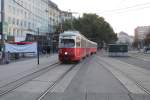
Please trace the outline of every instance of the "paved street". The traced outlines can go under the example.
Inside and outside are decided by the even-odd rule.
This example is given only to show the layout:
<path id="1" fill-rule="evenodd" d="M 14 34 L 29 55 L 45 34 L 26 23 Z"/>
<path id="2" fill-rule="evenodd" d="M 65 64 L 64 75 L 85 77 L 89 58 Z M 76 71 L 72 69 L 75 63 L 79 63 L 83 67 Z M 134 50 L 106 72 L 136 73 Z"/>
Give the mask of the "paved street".
<path id="1" fill-rule="evenodd" d="M 29 74 L 34 72 L 35 71 L 47 66 L 56 62 L 58 62 L 57 54 L 54 55 L 41 57 L 40 59 L 40 63 L 41 64 L 37 65 L 37 58 L 35 58 L 27 60 L 15 62 L 8 64 L 4 65 L 0 65 L 0 87 L 8 83 L 18 79 Z"/>
<path id="2" fill-rule="evenodd" d="M 107 99 L 114 100 L 130 100 L 127 89 L 106 69 L 101 65 L 97 62 L 96 57 L 92 57 L 90 60 L 89 58 L 86 64 L 82 65 L 81 69 L 79 70 L 77 74 L 73 79 L 69 85 L 66 89 L 65 92 L 61 93 L 54 93 L 47 96 L 44 100 L 54 99 L 55 100 L 59 100 L 59 98 L 61 98 L 60 100 L 109 100 Z"/>
<path id="3" fill-rule="evenodd" d="M 69 73 L 62 78 L 60 82 L 59 82 L 50 90 L 48 92 L 42 99 L 43 100 L 150 100 L 150 97 L 146 92 L 150 91 L 150 81 L 149 77 L 150 75 L 150 71 L 148 66 L 149 62 L 141 60 L 130 55 L 130 57 L 109 57 L 101 52 L 97 53 L 97 54 L 92 56 L 85 59 L 74 67 Z M 61 65 L 30 81 L 9 93 L 5 95 L 0 97 L 0 100 L 37 100 L 37 99 L 40 95 L 42 93 L 52 84 L 64 73 L 74 64 L 61 64 Z M 147 66 L 145 67 L 141 67 L 142 63 L 143 63 Z M 131 63 L 134 61 L 138 61 L 138 63 Z M 145 60 L 147 57 L 144 58 L 143 54 L 142 56 Z M 141 85 L 137 85 L 138 82 Z M 142 89 L 144 88 L 145 90 Z"/>
<path id="4" fill-rule="evenodd" d="M 141 59 L 132 57 L 127 57 L 129 58 L 115 58 L 117 59 L 124 62 L 135 65 L 135 66 L 147 69 L 148 70 L 150 70 L 149 64 L 150 66 L 150 61 L 145 61 Z"/>

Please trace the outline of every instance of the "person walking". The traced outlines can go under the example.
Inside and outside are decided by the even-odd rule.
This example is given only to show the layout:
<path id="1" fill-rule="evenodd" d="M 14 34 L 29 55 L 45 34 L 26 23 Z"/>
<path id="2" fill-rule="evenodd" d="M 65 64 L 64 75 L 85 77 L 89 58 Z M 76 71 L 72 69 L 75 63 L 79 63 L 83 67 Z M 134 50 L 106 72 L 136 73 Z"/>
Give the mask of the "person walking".
<path id="1" fill-rule="evenodd" d="M 6 58 L 6 64 L 9 64 L 10 62 L 10 52 L 8 51 L 5 56 Z"/>

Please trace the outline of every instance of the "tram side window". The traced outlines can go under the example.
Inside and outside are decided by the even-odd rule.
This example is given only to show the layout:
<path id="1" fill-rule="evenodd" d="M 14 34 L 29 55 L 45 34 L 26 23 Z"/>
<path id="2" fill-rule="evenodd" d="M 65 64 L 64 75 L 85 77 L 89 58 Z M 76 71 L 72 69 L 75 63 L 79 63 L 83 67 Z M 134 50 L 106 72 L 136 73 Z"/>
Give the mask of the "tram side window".
<path id="1" fill-rule="evenodd" d="M 76 41 L 76 46 L 79 47 L 80 47 L 80 41 L 78 41 L 77 43 Z"/>
<path id="2" fill-rule="evenodd" d="M 75 45 L 75 41 L 72 39 L 61 39 L 60 46 L 61 47 L 74 47 Z"/>
<path id="3" fill-rule="evenodd" d="M 81 42 L 80 37 L 76 37 L 76 47 L 80 48 L 79 47 L 81 46 Z"/>
<path id="4" fill-rule="evenodd" d="M 86 41 L 87 40 L 83 39 L 81 41 L 81 47 L 84 48 L 86 47 Z"/>

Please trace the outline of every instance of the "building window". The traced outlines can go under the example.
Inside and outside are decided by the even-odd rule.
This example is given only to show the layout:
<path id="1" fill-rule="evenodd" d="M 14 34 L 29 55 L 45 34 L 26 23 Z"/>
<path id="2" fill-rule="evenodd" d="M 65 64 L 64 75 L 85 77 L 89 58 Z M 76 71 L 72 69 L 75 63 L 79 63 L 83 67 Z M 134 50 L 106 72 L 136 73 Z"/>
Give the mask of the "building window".
<path id="1" fill-rule="evenodd" d="M 9 13 L 11 13 L 12 7 L 11 9 L 11 5 L 9 5 Z"/>
<path id="2" fill-rule="evenodd" d="M 11 17 L 8 17 L 8 23 L 12 24 L 11 23 Z"/>
<path id="3" fill-rule="evenodd" d="M 13 13 L 15 16 L 16 12 L 15 14 L 16 11 L 14 10 L 16 10 L 14 6 L 13 9 Z"/>
<path id="4" fill-rule="evenodd" d="M 19 25 L 19 19 L 17 19 L 17 23 L 15 24 Z"/>
<path id="5" fill-rule="evenodd" d="M 34 28 L 34 23 L 32 23 L 32 28 Z"/>
<path id="6" fill-rule="evenodd" d="M 23 26 L 23 22 L 21 20 L 20 22 L 20 26 L 22 27 Z"/>
<path id="7" fill-rule="evenodd" d="M 19 29 L 17 31 L 17 36 L 20 36 Z"/>
<path id="8" fill-rule="evenodd" d="M 20 15 L 20 9 L 16 9 L 17 13 L 16 11 L 16 15 Z"/>
<path id="9" fill-rule="evenodd" d="M 28 24 L 28 28 L 30 29 L 31 25 L 30 21 Z"/>
<path id="10" fill-rule="evenodd" d="M 15 18 L 13 18 L 13 23 L 15 26 Z"/>
<path id="11" fill-rule="evenodd" d="M 16 36 L 15 31 L 15 29 L 13 29 L 13 36 Z"/>
<path id="12" fill-rule="evenodd" d="M 25 16 L 26 19 L 27 17 L 27 12 L 24 12 Z"/>
<path id="13" fill-rule="evenodd" d="M 24 27 L 26 27 L 26 21 L 24 21 Z"/>
<path id="14" fill-rule="evenodd" d="M 20 37 L 23 37 L 22 31 L 23 32 L 21 28 L 20 31 Z"/>
<path id="15" fill-rule="evenodd" d="M 11 34 L 11 28 L 9 28 L 9 37 Z"/>

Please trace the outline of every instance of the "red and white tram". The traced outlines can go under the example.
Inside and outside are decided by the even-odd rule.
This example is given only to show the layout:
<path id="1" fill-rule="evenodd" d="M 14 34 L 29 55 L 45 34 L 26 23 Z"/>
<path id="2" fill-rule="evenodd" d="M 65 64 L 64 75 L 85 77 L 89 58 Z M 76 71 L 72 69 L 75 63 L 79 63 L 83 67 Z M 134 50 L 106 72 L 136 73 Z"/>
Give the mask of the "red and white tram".
<path id="1" fill-rule="evenodd" d="M 83 58 L 87 56 L 97 52 L 97 43 L 93 42 L 89 40 L 77 31 L 65 31 L 65 32 L 60 34 L 59 39 L 59 59 L 61 62 L 68 61 L 79 61 Z"/>

